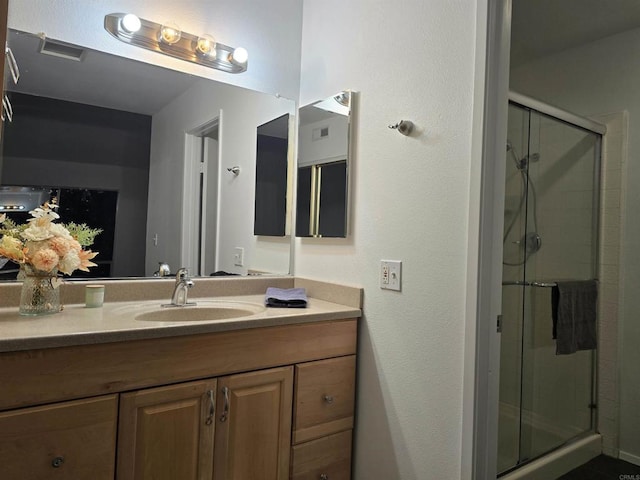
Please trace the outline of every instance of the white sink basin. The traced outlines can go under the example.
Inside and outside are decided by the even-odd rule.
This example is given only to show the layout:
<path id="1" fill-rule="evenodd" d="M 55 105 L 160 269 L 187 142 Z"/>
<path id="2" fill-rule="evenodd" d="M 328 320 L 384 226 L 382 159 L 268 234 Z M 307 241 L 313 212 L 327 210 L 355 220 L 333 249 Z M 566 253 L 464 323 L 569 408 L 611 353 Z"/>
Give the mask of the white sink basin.
<path id="1" fill-rule="evenodd" d="M 265 307 L 258 304 L 240 302 L 222 301 L 199 301 L 196 306 L 173 307 L 162 307 L 159 303 L 128 306 L 120 309 L 118 313 L 125 315 L 131 315 L 135 320 L 142 321 L 167 322 L 197 322 L 218 321 L 251 316 L 264 311 Z"/>

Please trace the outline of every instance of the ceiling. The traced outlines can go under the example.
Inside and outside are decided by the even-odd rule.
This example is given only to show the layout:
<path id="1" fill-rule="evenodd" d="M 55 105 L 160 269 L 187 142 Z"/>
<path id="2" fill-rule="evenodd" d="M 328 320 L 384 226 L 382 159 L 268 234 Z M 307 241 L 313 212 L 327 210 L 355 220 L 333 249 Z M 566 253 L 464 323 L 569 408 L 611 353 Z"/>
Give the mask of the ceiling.
<path id="1" fill-rule="evenodd" d="M 518 66 L 536 59 L 629 30 L 640 27 L 640 0 L 512 0 L 511 51 L 511 66 Z"/>
<path id="2" fill-rule="evenodd" d="M 168 69 L 88 49 L 85 49 L 81 62 L 39 53 L 41 40 L 38 36 L 10 30 L 8 41 L 20 68 L 21 76 L 17 86 L 8 81 L 9 90 L 29 94 L 148 115 L 155 114 L 201 78 Z"/>

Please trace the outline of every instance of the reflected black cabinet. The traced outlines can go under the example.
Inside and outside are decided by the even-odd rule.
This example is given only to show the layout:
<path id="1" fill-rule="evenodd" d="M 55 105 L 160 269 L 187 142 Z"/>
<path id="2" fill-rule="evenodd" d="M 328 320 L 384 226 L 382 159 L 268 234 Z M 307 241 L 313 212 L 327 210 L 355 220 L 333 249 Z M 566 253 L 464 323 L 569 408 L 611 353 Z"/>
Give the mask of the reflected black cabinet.
<path id="1" fill-rule="evenodd" d="M 296 226 L 296 235 L 300 237 L 345 237 L 347 232 L 346 220 L 347 216 L 346 208 L 347 204 L 347 160 L 321 164 L 298 168 L 298 190 Z"/>
<path id="2" fill-rule="evenodd" d="M 288 143 L 289 115 L 287 114 L 257 127 L 256 169 L 255 192 L 254 235 L 267 236 L 285 236 L 287 225 L 288 156 Z"/>

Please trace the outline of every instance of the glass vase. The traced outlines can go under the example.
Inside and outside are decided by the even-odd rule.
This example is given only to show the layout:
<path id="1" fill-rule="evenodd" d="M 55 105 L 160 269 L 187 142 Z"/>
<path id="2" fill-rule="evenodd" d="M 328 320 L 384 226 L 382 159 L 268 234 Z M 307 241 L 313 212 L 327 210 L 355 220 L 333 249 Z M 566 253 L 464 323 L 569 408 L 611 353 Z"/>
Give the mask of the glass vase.
<path id="1" fill-rule="evenodd" d="M 35 269 L 29 265 L 21 265 L 18 279 L 23 281 L 19 309 L 20 315 L 27 315 L 32 316 L 52 314 L 57 313 L 61 311 L 60 298 L 60 291 L 57 280 L 57 270 L 50 272 L 43 272 Z"/>

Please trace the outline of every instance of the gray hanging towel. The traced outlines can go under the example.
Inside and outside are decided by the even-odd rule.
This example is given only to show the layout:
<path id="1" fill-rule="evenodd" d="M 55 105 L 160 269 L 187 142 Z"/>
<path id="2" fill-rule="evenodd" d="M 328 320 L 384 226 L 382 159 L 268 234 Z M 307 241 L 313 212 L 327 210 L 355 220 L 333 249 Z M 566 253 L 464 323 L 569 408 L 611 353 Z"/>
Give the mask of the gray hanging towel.
<path id="1" fill-rule="evenodd" d="M 595 349 L 597 345 L 596 335 L 597 301 L 597 280 L 588 280 L 584 281 L 573 281 L 557 282 L 557 286 L 552 289 L 553 337 L 556 341 L 556 355 L 570 354 L 580 350 L 586 350 Z"/>

